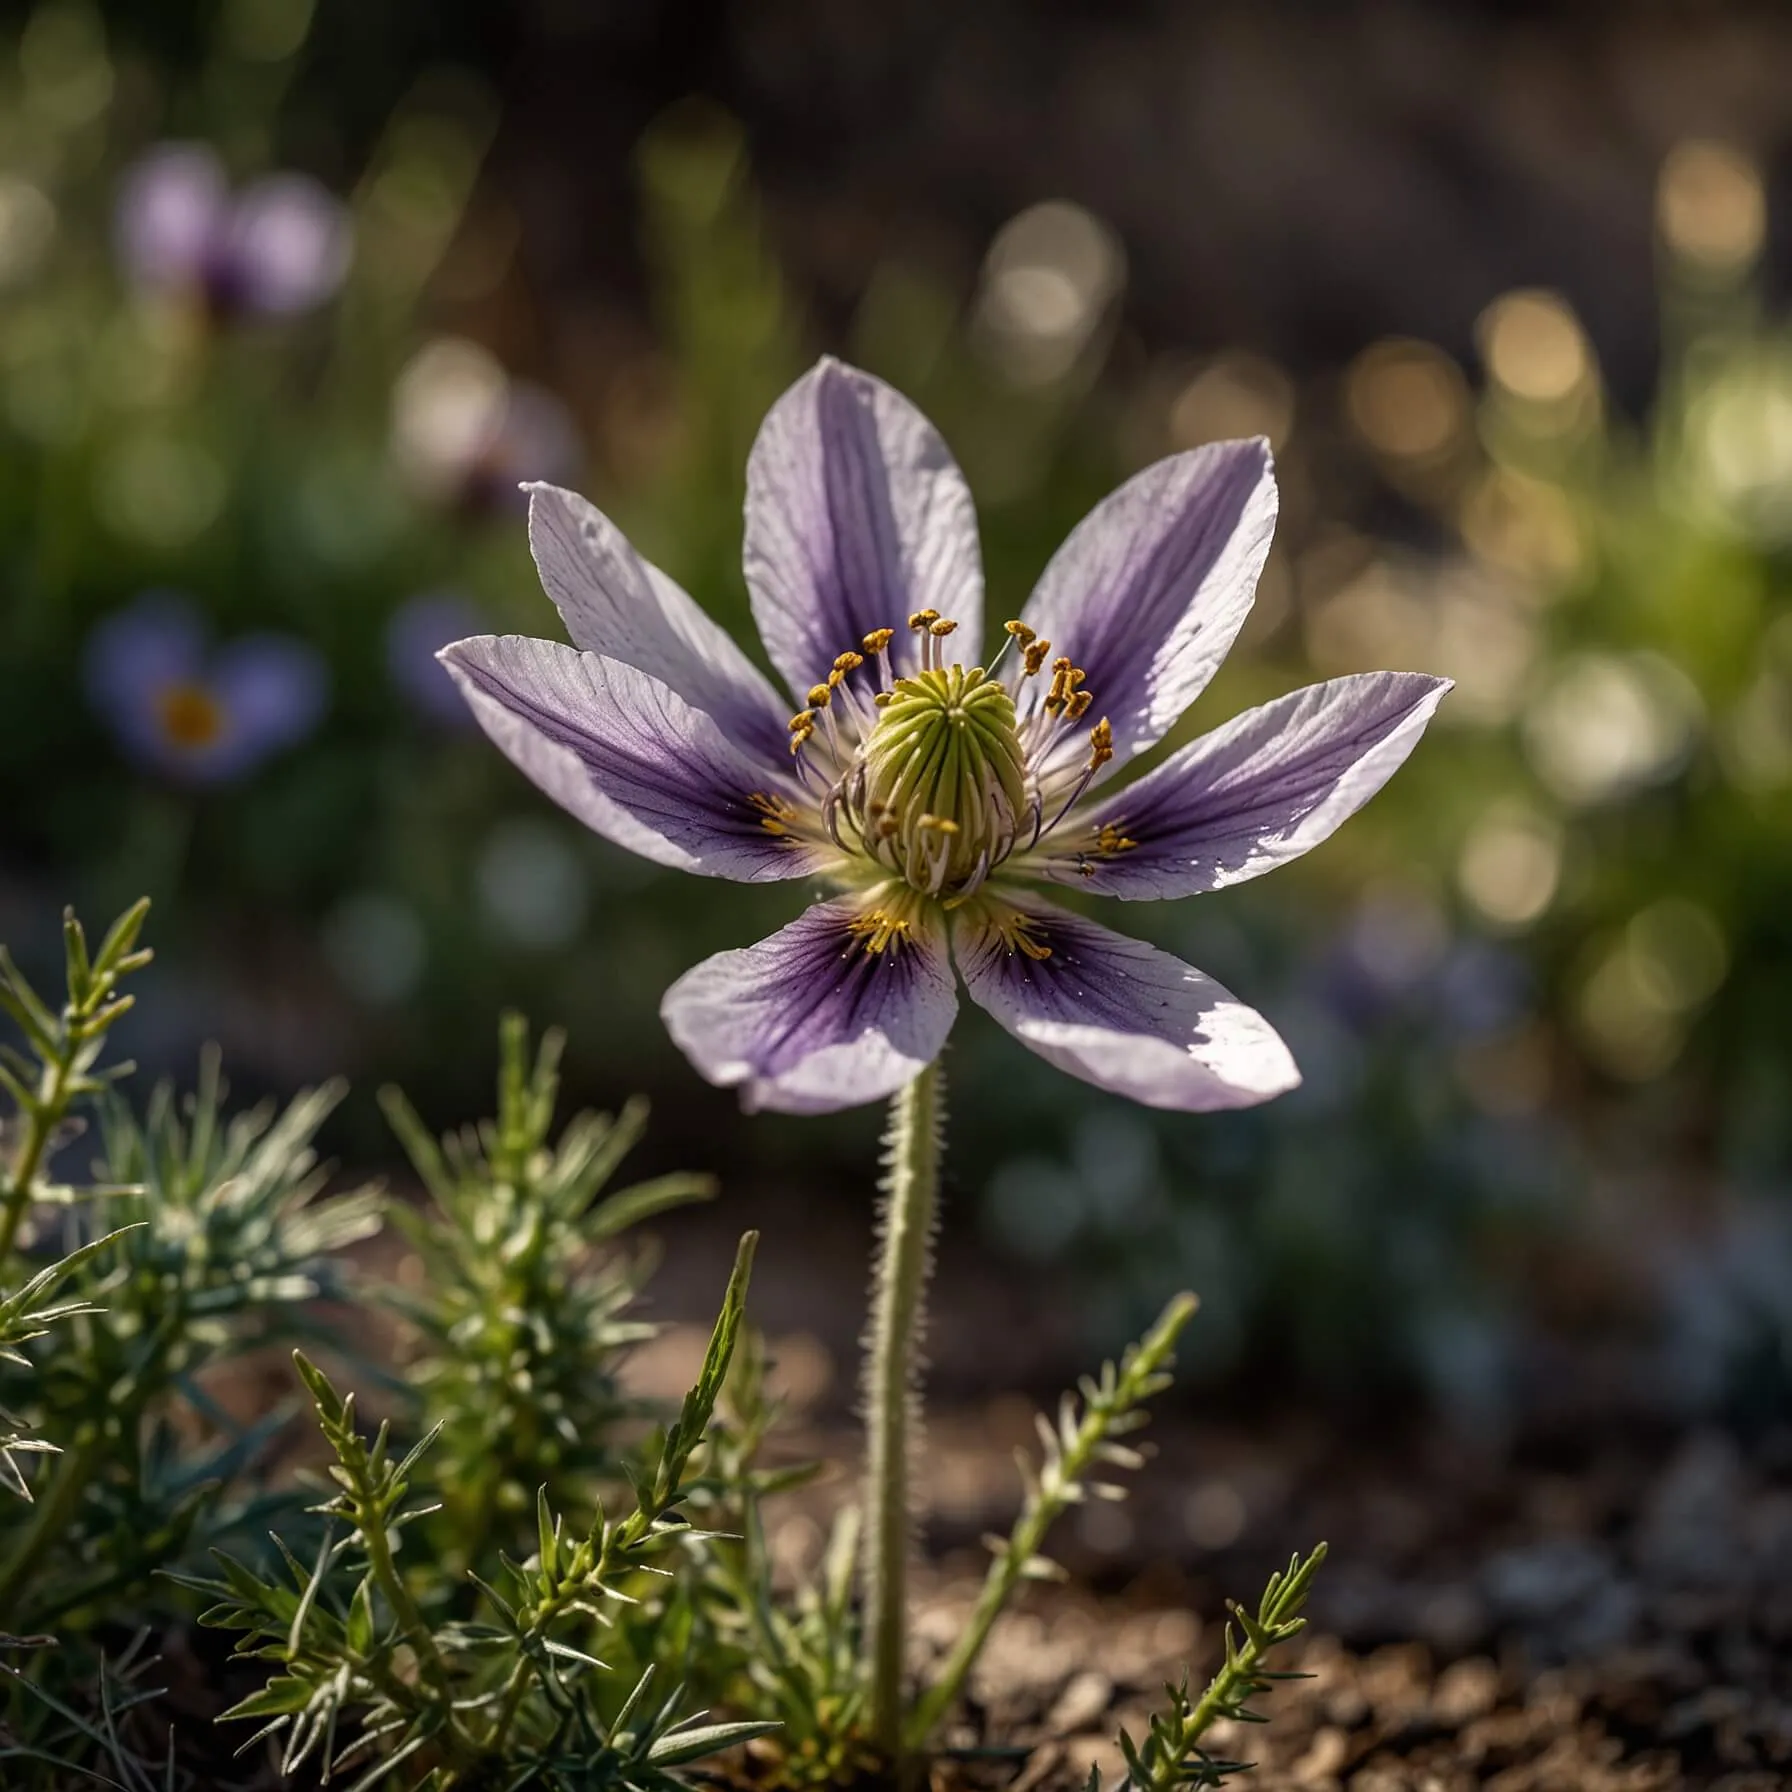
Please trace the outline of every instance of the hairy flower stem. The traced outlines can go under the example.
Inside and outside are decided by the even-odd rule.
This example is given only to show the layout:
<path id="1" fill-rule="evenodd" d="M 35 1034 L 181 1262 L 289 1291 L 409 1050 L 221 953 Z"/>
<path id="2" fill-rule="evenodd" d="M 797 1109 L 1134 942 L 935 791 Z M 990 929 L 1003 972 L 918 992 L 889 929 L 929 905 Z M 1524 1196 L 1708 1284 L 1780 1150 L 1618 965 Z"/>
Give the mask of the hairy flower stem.
<path id="1" fill-rule="evenodd" d="M 936 1222 L 943 1125 L 943 1075 L 936 1061 L 894 1098 L 886 1144 L 887 1176 L 881 1218 L 881 1250 L 875 1273 L 865 1391 L 868 1449 L 865 1503 L 868 1521 L 863 1568 L 871 1739 L 896 1771 L 900 1766 L 907 1565 L 911 1541 L 911 1459 L 920 1425 L 919 1350 L 924 1327 L 924 1301 Z"/>

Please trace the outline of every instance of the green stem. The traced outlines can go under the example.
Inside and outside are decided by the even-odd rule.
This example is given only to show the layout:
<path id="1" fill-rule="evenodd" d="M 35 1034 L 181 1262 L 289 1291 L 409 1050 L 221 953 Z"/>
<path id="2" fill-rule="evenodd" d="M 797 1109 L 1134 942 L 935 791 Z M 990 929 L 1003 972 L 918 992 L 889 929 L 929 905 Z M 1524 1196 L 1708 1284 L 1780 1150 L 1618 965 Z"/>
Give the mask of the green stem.
<path id="1" fill-rule="evenodd" d="M 0 1272 L 9 1262 L 54 1130 L 59 1125 L 68 1106 L 67 1086 L 72 1065 L 66 1056 L 46 1066 L 38 1104 L 27 1112 L 24 1140 L 5 1193 L 4 1209 L 0 1209 Z"/>
<path id="2" fill-rule="evenodd" d="M 9 1622 L 25 1625 L 17 1604 L 26 1578 L 41 1569 L 43 1557 L 70 1520 L 104 1454 L 102 1438 L 93 1435 L 58 1460 L 51 1487 L 34 1504 L 30 1523 L 0 1571 L 0 1612 L 7 1613 Z"/>
<path id="3" fill-rule="evenodd" d="M 1010 1534 L 989 1569 L 975 1606 L 934 1681 L 919 1698 L 904 1730 L 907 1747 L 917 1751 L 925 1747 L 956 1701 L 1000 1614 L 1038 1561 L 1049 1531 L 1071 1505 L 1084 1497 L 1083 1483 L 1102 1458 L 1112 1433 L 1136 1425 L 1136 1410 L 1155 1388 L 1176 1339 L 1197 1308 L 1194 1296 L 1185 1293 L 1174 1298 L 1139 1345 L 1129 1352 L 1114 1383 L 1088 1386 L 1081 1418 L 1061 1452 L 1047 1459 Z"/>
<path id="4" fill-rule="evenodd" d="M 901 1752 L 906 1579 L 911 1538 L 911 1456 L 921 1420 L 917 1388 L 925 1297 L 936 1220 L 943 1125 L 943 1074 L 935 1062 L 893 1099 L 887 1142 L 881 1245 L 874 1281 L 872 1325 L 866 1373 L 868 1452 L 865 1500 L 868 1522 L 863 1569 L 871 1739 L 895 1769 Z"/>
<path id="5" fill-rule="evenodd" d="M 417 1658 L 420 1667 L 445 1699 L 452 1696 L 452 1681 L 448 1665 L 437 1646 L 434 1635 L 400 1576 L 391 1550 L 389 1536 L 384 1524 L 376 1521 L 360 1527 L 369 1567 L 400 1626 L 401 1633 Z"/>

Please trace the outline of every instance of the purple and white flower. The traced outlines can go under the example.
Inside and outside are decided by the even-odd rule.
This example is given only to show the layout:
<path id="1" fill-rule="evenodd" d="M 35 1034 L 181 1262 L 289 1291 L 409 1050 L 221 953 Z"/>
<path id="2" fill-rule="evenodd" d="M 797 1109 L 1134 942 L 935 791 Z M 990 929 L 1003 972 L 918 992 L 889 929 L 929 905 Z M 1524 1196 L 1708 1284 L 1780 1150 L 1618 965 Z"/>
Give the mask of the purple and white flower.
<path id="1" fill-rule="evenodd" d="M 247 775 L 274 754 L 298 743 L 313 730 L 326 708 L 329 680 L 323 657 L 304 642 L 271 631 L 244 636 L 213 650 L 197 608 L 181 594 L 152 590 L 97 624 L 86 645 L 85 670 L 89 700 L 132 758 L 165 775 L 193 784 L 218 784 Z"/>
<path id="2" fill-rule="evenodd" d="M 351 229 L 346 208 L 320 184 L 301 174 L 279 173 L 261 177 L 233 193 L 217 155 L 201 143 L 167 143 L 150 150 L 125 173 L 115 212 L 119 259 L 135 283 L 145 291 L 198 299 L 212 316 L 291 315 L 315 308 L 334 294 L 347 272 L 351 249 Z"/>
<path id="3" fill-rule="evenodd" d="M 819 879 L 832 893 L 758 945 L 709 958 L 671 987 L 661 1012 L 674 1038 L 709 1081 L 740 1089 L 747 1106 L 813 1113 L 887 1097 L 937 1057 L 955 1020 L 958 983 L 1022 1043 L 1071 1074 L 1155 1107 L 1196 1111 L 1256 1104 L 1294 1087 L 1299 1072 L 1271 1025 L 1200 971 L 1047 900 L 1052 884 L 1135 901 L 1198 894 L 1255 877 L 1318 844 L 1380 788 L 1414 746 L 1449 682 L 1417 674 L 1371 673 L 1311 686 L 1239 716 L 1118 789 L 1110 775 L 1164 737 L 1210 680 L 1244 622 L 1272 536 L 1277 492 L 1262 440 L 1214 444 L 1152 465 L 1097 507 L 1057 552 L 1024 610 L 983 650 L 980 552 L 970 491 L 941 438 L 915 408 L 880 380 L 824 359 L 767 416 L 749 460 L 744 566 L 762 640 L 797 702 L 795 714 L 731 638 L 590 504 L 557 487 L 532 487 L 531 547 L 573 644 L 506 636 L 457 642 L 443 656 L 487 733 L 542 790 L 600 834 L 661 864 L 739 881 Z"/>

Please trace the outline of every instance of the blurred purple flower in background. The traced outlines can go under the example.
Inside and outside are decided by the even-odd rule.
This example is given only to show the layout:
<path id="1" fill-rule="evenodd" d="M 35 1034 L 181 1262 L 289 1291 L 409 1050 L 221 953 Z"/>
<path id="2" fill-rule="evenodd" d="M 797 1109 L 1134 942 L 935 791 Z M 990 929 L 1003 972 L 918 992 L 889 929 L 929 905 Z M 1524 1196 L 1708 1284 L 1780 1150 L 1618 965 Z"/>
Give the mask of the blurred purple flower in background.
<path id="1" fill-rule="evenodd" d="M 98 624 L 86 644 L 85 677 L 89 701 L 131 756 L 150 768 L 186 782 L 212 785 L 245 776 L 274 754 L 301 741 L 316 726 L 327 705 L 328 673 L 321 655 L 300 640 L 270 632 L 245 636 L 212 651 L 197 607 L 177 593 L 152 590 Z"/>
<path id="2" fill-rule="evenodd" d="M 582 456 L 577 429 L 566 406 L 547 389 L 513 378 L 486 349 L 462 338 L 442 338 L 424 346 L 401 373 L 394 391 L 391 450 L 404 478 L 422 496 L 434 502 L 481 510 L 527 511 L 528 499 L 520 488 L 526 481 L 560 482 L 577 474 Z"/>
<path id="3" fill-rule="evenodd" d="M 320 185 L 304 175 L 285 173 L 263 176 L 233 193 L 218 157 L 203 144 L 171 143 L 153 148 L 129 168 L 120 186 L 115 221 L 118 255 L 131 280 L 148 292 L 197 297 L 213 316 L 292 315 L 320 305 L 340 287 L 350 261 L 351 229 L 345 206 Z"/>
<path id="4" fill-rule="evenodd" d="M 445 666 L 436 658 L 441 648 L 480 631 L 484 624 L 479 610 L 466 595 L 451 591 L 427 591 L 406 599 L 390 617 L 386 631 L 387 668 L 393 683 L 412 709 L 426 720 L 457 729 L 472 729 L 475 720 Z"/>

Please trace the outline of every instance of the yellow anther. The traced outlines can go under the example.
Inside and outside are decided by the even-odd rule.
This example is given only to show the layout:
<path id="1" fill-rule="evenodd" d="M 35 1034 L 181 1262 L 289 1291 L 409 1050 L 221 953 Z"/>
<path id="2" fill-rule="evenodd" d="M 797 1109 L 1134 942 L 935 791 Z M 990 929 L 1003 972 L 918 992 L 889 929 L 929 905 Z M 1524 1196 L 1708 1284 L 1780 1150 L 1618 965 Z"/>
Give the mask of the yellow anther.
<path id="1" fill-rule="evenodd" d="M 760 824 L 765 831 L 779 837 L 789 837 L 794 832 L 790 824 L 797 818 L 797 809 L 783 797 L 763 792 L 754 792 L 748 798 L 749 804 L 760 812 L 762 818 Z"/>
<path id="2" fill-rule="evenodd" d="M 815 710 L 805 709 L 793 716 L 788 723 L 788 730 L 793 734 L 812 731 L 814 723 Z"/>
<path id="3" fill-rule="evenodd" d="M 944 638 L 955 632 L 958 626 L 956 621 L 948 619 L 931 622 L 929 628 L 930 635 L 936 638 Z"/>
<path id="4" fill-rule="evenodd" d="M 1019 642 L 1024 649 L 1036 639 L 1036 632 L 1023 622 L 1017 619 L 1011 619 L 1004 624 L 1005 631 Z"/>
<path id="5" fill-rule="evenodd" d="M 880 628 L 866 635 L 863 639 L 862 645 L 866 654 L 874 656 L 885 651 L 893 640 L 895 632 L 892 628 Z"/>
<path id="6" fill-rule="evenodd" d="M 892 946 L 906 943 L 911 931 L 911 920 L 906 916 L 892 914 L 878 907 L 856 917 L 848 923 L 848 932 L 862 944 L 867 954 L 875 956 L 884 952 Z"/>
<path id="7" fill-rule="evenodd" d="M 838 688 L 844 681 L 847 674 L 837 667 L 828 673 L 827 685 L 830 690 Z"/>
<path id="8" fill-rule="evenodd" d="M 1017 951 L 1038 963 L 1052 957 L 1052 948 L 1033 936 L 1042 923 L 1017 910 L 1009 910 L 996 918 L 997 931 L 1010 951 Z"/>
<path id="9" fill-rule="evenodd" d="M 1112 824 L 1105 824 L 1098 830 L 1095 850 L 1101 857 L 1113 857 L 1137 847 L 1138 842 L 1124 834 L 1120 828 Z"/>
<path id="10" fill-rule="evenodd" d="M 929 608 L 910 613 L 907 623 L 909 628 L 918 632 L 929 628 L 940 619 L 940 614 L 937 610 Z"/>
<path id="11" fill-rule="evenodd" d="M 1025 647 L 1023 656 L 1025 676 L 1037 675 L 1050 651 L 1051 644 L 1049 640 L 1035 639 Z"/>
<path id="12" fill-rule="evenodd" d="M 1114 757 L 1113 736 L 1110 719 L 1103 717 L 1090 731 L 1090 760 L 1089 767 L 1091 771 L 1098 769 Z"/>
<path id="13" fill-rule="evenodd" d="M 1060 674 L 1068 674 L 1075 670 L 1073 662 L 1068 656 L 1060 656 L 1053 661 L 1054 672 Z"/>
<path id="14" fill-rule="evenodd" d="M 1066 718 L 1073 722 L 1081 719 L 1093 703 L 1093 693 L 1087 690 L 1078 690 L 1071 693 L 1065 708 Z"/>
<path id="15" fill-rule="evenodd" d="M 825 709 L 831 701 L 833 690 L 829 683 L 821 683 L 812 687 L 807 694 L 807 703 L 814 709 Z"/>
<path id="16" fill-rule="evenodd" d="M 838 655 L 832 665 L 835 673 L 848 673 L 857 669 L 864 664 L 864 657 L 858 653 L 850 651 Z"/>

